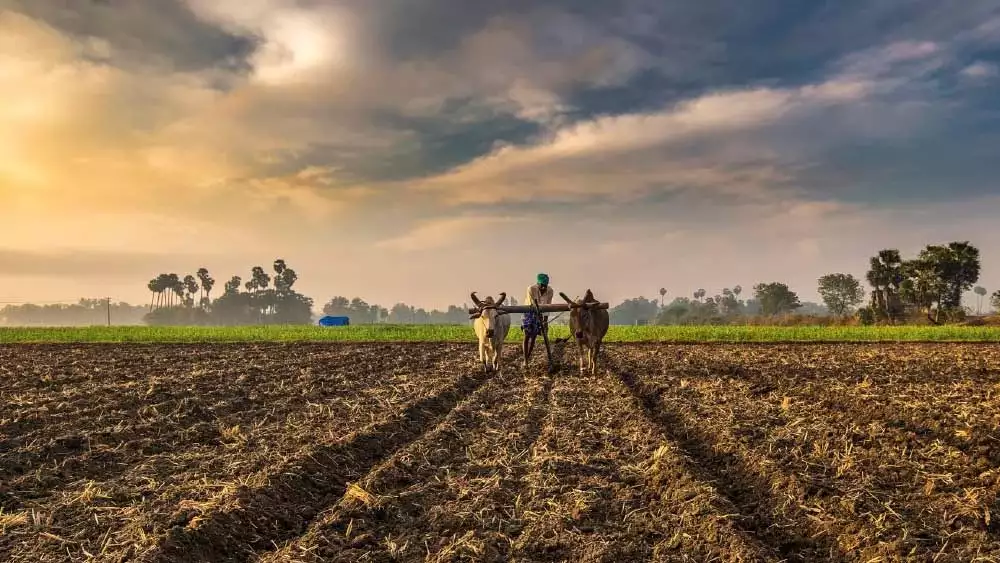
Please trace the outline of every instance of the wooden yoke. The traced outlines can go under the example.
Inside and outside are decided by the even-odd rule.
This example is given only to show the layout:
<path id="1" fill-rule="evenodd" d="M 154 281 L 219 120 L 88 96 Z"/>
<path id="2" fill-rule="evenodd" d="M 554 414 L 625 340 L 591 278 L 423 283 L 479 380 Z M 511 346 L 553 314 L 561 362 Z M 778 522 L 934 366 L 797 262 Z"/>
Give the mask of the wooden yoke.
<path id="1" fill-rule="evenodd" d="M 541 313 L 567 312 L 576 307 L 580 307 L 590 309 L 609 309 L 609 303 L 595 303 L 587 303 L 579 305 L 559 304 L 550 304 L 538 305 L 537 308 L 527 305 L 519 305 L 515 306 L 511 305 L 501 306 L 497 306 L 496 310 L 501 313 L 525 313 L 536 310 Z M 479 313 L 479 308 L 469 310 L 470 315 Z"/>

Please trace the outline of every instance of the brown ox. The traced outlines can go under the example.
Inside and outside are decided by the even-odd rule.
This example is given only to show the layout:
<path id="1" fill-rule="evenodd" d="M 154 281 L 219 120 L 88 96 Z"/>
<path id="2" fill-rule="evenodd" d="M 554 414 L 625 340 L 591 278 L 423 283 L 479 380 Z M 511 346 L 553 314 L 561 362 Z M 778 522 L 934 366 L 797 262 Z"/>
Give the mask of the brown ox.
<path id="1" fill-rule="evenodd" d="M 596 361 L 604 338 L 609 328 L 609 312 L 605 309 L 598 307 L 599 301 L 595 299 L 592 291 L 588 288 L 583 299 L 575 302 L 561 292 L 560 296 L 571 306 L 569 323 L 571 332 L 578 344 L 580 355 L 580 372 L 583 373 L 585 368 L 584 361 L 586 356 L 587 366 L 592 374 L 596 373 Z"/>

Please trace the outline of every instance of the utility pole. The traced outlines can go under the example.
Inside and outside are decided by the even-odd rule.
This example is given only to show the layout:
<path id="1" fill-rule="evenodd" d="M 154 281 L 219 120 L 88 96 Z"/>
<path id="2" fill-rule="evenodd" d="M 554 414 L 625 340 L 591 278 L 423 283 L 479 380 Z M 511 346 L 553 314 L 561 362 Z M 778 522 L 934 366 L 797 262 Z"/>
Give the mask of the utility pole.
<path id="1" fill-rule="evenodd" d="M 110 328 L 111 324 L 111 298 L 107 296 L 106 300 L 107 304 L 107 323 Z"/>

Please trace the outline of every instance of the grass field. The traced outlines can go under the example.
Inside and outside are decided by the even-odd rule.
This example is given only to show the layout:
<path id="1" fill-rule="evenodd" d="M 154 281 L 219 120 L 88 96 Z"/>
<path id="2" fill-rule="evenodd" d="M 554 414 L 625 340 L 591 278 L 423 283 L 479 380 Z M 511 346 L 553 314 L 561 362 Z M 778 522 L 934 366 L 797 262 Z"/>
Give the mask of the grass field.
<path id="1" fill-rule="evenodd" d="M 241 342 L 471 342 L 476 340 L 472 328 L 466 326 L 416 325 L 362 325 L 348 327 L 280 326 L 203 327 L 80 327 L 0 328 L 0 343 L 142 342 L 151 343 Z M 608 342 L 925 342 L 1000 342 L 1000 327 L 945 326 L 941 327 L 919 326 L 877 327 L 849 326 L 841 327 L 807 326 L 788 327 L 774 326 L 612 326 L 606 338 Z M 553 326 L 550 335 L 554 338 L 569 336 L 566 326 Z M 523 334 L 515 326 L 509 334 L 508 341 L 519 341 Z"/>

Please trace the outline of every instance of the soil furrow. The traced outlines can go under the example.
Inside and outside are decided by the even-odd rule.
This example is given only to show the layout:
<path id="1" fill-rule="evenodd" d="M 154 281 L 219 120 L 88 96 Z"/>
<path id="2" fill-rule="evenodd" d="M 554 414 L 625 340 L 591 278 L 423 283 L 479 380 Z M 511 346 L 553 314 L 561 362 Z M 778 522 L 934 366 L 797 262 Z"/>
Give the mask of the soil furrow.
<path id="1" fill-rule="evenodd" d="M 867 558 L 888 557 L 894 560 L 922 560 L 946 551 L 967 557 L 984 556 L 997 552 L 988 537 L 990 512 L 996 509 L 997 473 L 975 468 L 986 459 L 970 459 L 940 443 L 915 440 L 876 421 L 855 420 L 852 413 L 830 409 L 828 404 L 797 396 L 794 391 L 812 386 L 837 388 L 837 381 L 853 380 L 851 384 L 870 393 L 873 403 L 881 402 L 875 389 L 883 376 L 895 377 L 894 359 L 914 370 L 914 362 L 905 353 L 921 349 L 910 345 L 883 352 L 859 346 L 871 365 L 890 365 L 883 372 L 837 366 L 837 374 L 822 374 L 824 365 L 843 362 L 843 358 L 826 356 L 821 349 L 802 348 L 777 359 L 745 352 L 744 364 L 729 361 L 738 348 L 723 349 L 713 354 L 678 354 L 677 358 L 649 352 L 628 358 L 633 365 L 642 365 L 649 391 L 687 420 L 712 430 L 715 449 L 738 456 L 771 477 L 772 488 L 793 501 L 787 508 L 807 520 L 818 535 L 834 539 L 844 552 Z M 923 358 L 922 370 L 949 369 L 948 356 L 934 355 Z M 909 375 L 907 384 L 885 384 L 888 392 L 921 382 Z M 955 348 L 960 362 L 962 347 Z M 941 380 L 962 379 L 953 375 Z"/>
<path id="2" fill-rule="evenodd" d="M 839 546 L 825 538 L 815 537 L 816 531 L 805 515 L 789 509 L 788 501 L 772 493 L 772 481 L 734 453 L 725 451 L 712 435 L 702 430 L 696 422 L 671 408 L 661 397 L 662 388 L 652 387 L 634 374 L 618 352 L 609 350 L 609 364 L 619 380 L 639 402 L 649 419 L 655 422 L 664 436 L 677 445 L 686 457 L 693 459 L 696 478 L 704 482 L 715 483 L 722 495 L 729 499 L 748 523 L 746 530 L 752 530 L 764 542 L 789 561 L 807 561 L 845 556 Z"/>
<path id="3" fill-rule="evenodd" d="M 501 487 L 509 478 L 490 450 L 499 445 L 498 439 L 508 439 L 525 413 L 521 403 L 527 398 L 525 377 L 508 368 L 508 373 L 489 382 L 455 408 L 437 427 L 395 454 L 355 483 L 359 488 L 350 492 L 313 523 L 304 535 L 284 548 L 262 558 L 265 562 L 294 561 L 298 562 L 415 559 L 458 548 L 450 535 L 458 535 L 464 543 L 488 544 L 487 553 L 479 552 L 478 560 L 494 560 L 503 508 L 495 507 L 491 514 L 475 513 L 467 505 Z M 479 524 L 469 536 L 455 531 L 471 520 Z"/>
<path id="4" fill-rule="evenodd" d="M 304 444 L 336 440 L 364 426 L 401 412 L 405 404 L 439 392 L 454 382 L 455 360 L 437 361 L 461 348 L 445 346 L 434 348 L 416 348 L 401 364 L 359 361 L 337 369 L 355 374 L 355 388 L 342 393 L 345 376 L 332 372 L 339 386 L 330 388 L 330 375 L 322 365 L 316 365 L 291 379 L 275 379 L 271 385 L 285 389 L 284 401 L 275 401 L 259 421 L 239 420 L 240 412 L 233 413 L 232 426 L 209 424 L 219 441 L 194 448 L 185 436 L 198 432 L 203 425 L 175 429 L 176 444 L 165 441 L 169 436 L 158 437 L 157 453 L 141 459 L 118 476 L 107 474 L 96 480 L 77 481 L 60 488 L 37 488 L 25 492 L 28 513 L 39 515 L 42 530 L 74 542 L 68 545 L 74 554 L 109 552 L 109 561 L 132 560 L 174 524 L 183 523 L 240 486 L 255 486 L 284 461 L 299 454 Z M 17 561 L 56 561 L 60 550 L 65 557 L 67 547 L 32 533 L 30 528 L 16 527 L 0 535 L 0 553 L 14 554 Z M 385 365 L 386 371 L 357 374 L 356 367 L 368 365 Z M 398 366 L 408 364 L 412 369 L 429 371 L 399 371 Z"/>
<path id="5" fill-rule="evenodd" d="M 455 385 L 441 393 L 421 400 L 409 406 L 400 417 L 380 423 L 337 443 L 310 448 L 307 454 L 294 460 L 274 473 L 266 486 L 254 489 L 240 489 L 231 500 L 231 507 L 222 508 L 193 520 L 184 527 L 175 527 L 156 550 L 141 560 L 146 562 L 199 561 L 239 561 L 300 535 L 315 515 L 344 494 L 347 483 L 360 477 L 381 461 L 427 432 L 462 400 L 487 380 L 481 373 L 461 376 Z"/>
<path id="6" fill-rule="evenodd" d="M 619 368 L 593 376 L 577 376 L 575 347 L 556 346 L 557 375 L 546 375 L 543 349 L 525 373 L 509 348 L 508 375 L 481 377 L 474 343 L 251 344 L 0 346 L 0 559 L 14 563 L 246 560 L 315 561 L 779 561 L 1000 561 L 1000 347 L 968 344 L 611 344 L 607 349 Z"/>
<path id="7" fill-rule="evenodd" d="M 552 401 L 552 410 L 530 461 L 532 472 L 525 478 L 514 518 L 524 522 L 524 529 L 514 540 L 511 561 L 633 561 L 642 560 L 713 561 L 726 556 L 731 561 L 778 561 L 773 551 L 732 523 L 733 509 L 708 484 L 697 480 L 678 451 L 663 442 L 658 428 L 649 420 L 628 392 L 606 374 L 580 376 L 567 374 L 556 381 Z"/>
<path id="8" fill-rule="evenodd" d="M 222 373 L 210 380 L 213 387 L 200 394 L 188 389 L 190 396 L 175 404 L 160 402 L 161 409 L 146 407 L 139 409 L 140 420 L 122 419 L 112 429 L 81 423 L 71 434 L 54 439 L 48 444 L 12 451 L 0 456 L 0 507 L 8 511 L 19 510 L 27 501 L 40 502 L 37 496 L 18 494 L 18 490 L 43 490 L 57 492 L 68 484 L 81 480 L 108 480 L 130 469 L 147 457 L 168 451 L 186 450 L 202 446 L 221 447 L 225 442 L 224 429 L 238 425 L 253 427 L 269 419 L 282 418 L 309 405 L 341 400 L 332 407 L 342 411 L 348 400 L 393 380 L 391 362 L 379 361 L 368 365 L 366 378 L 357 383 L 350 380 L 354 369 L 345 367 L 341 361 L 334 371 L 313 372 L 304 368 L 283 369 L 284 373 L 273 373 L 271 379 L 255 378 L 248 382 L 244 373 L 230 371 Z M 446 349 L 440 349 L 423 358 L 421 365 L 435 369 L 446 356 Z M 290 396 L 288 386 L 302 386 L 302 391 Z"/>

